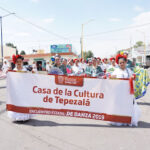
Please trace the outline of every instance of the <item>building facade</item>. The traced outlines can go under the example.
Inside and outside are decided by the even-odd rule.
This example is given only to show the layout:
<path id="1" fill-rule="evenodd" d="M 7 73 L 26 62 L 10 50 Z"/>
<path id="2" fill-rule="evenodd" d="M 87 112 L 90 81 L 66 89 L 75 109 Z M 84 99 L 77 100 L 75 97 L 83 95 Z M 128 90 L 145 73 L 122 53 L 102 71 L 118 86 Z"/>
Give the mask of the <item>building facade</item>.
<path id="1" fill-rule="evenodd" d="M 150 45 L 146 45 L 148 46 L 143 46 L 136 48 L 133 49 L 132 54 L 135 59 L 136 57 L 136 61 L 139 63 L 143 64 L 145 66 L 150 66 Z"/>
<path id="2" fill-rule="evenodd" d="M 41 64 L 43 69 L 44 67 L 45 69 L 46 63 L 46 62 L 50 61 L 51 57 L 55 56 L 57 54 L 55 53 L 39 53 L 37 54 L 33 54 L 23 55 L 24 57 L 24 65 L 32 65 L 34 61 L 35 63 L 36 61 L 37 66 Z M 63 58 L 70 59 L 74 59 L 78 57 L 75 53 L 71 52 L 67 53 L 59 53 L 59 55 Z M 5 59 L 7 59 L 11 66 L 12 62 L 12 57 L 8 56 L 6 56 Z"/>

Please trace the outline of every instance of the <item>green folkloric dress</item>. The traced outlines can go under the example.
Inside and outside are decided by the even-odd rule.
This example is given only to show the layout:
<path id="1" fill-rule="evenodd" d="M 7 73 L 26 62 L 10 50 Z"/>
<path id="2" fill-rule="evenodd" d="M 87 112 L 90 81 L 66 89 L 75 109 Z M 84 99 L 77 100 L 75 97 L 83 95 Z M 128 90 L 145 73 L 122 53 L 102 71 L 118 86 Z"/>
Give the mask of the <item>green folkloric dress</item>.
<path id="1" fill-rule="evenodd" d="M 103 72 L 101 67 L 99 66 L 95 67 L 93 66 L 92 76 L 95 77 L 96 77 L 102 74 Z"/>
<path id="2" fill-rule="evenodd" d="M 139 67 L 135 67 L 133 70 L 136 75 L 135 86 L 135 94 L 134 94 L 136 99 L 138 99 L 142 97 L 146 94 L 147 88 L 148 84 L 149 86 L 150 81 L 149 74 L 148 76 L 148 71 L 145 69 Z"/>
<path id="3" fill-rule="evenodd" d="M 85 74 L 92 76 L 93 68 L 92 66 L 87 66 L 85 70 Z"/>

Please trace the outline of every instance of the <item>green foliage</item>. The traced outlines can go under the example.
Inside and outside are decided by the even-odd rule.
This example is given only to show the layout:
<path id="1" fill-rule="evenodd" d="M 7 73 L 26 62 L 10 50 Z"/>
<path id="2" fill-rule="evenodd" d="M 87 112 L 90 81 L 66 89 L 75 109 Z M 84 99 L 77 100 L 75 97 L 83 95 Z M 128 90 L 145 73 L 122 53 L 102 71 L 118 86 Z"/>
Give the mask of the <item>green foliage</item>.
<path id="1" fill-rule="evenodd" d="M 20 53 L 20 55 L 26 55 L 25 51 L 23 49 Z"/>
<path id="2" fill-rule="evenodd" d="M 90 50 L 86 52 L 83 52 L 83 56 L 85 60 L 88 58 L 94 57 L 94 55 L 92 51 Z"/>
<path id="3" fill-rule="evenodd" d="M 137 41 L 135 45 L 134 44 L 134 48 L 138 48 L 139 47 L 144 46 L 144 42 L 142 41 Z"/>
<path id="4" fill-rule="evenodd" d="M 13 45 L 15 44 L 12 43 L 6 43 L 6 46 L 17 49 L 17 47 Z"/>
<path id="5" fill-rule="evenodd" d="M 15 48 L 16 50 L 16 55 L 20 54 L 19 53 L 17 49 L 17 45 L 16 47 L 13 43 L 6 43 L 7 48 L 8 47 Z"/>

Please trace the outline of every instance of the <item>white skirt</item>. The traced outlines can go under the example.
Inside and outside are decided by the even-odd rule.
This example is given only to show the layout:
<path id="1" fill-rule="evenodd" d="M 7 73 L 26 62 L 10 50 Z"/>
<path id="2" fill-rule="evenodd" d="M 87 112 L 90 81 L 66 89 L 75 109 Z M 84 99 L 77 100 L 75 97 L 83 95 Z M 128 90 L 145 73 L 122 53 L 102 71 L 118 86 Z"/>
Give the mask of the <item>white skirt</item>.
<path id="1" fill-rule="evenodd" d="M 14 112 L 12 111 L 8 111 L 8 117 L 13 121 L 26 121 L 32 118 L 33 116 L 33 114 L 19 113 Z"/>
<path id="2" fill-rule="evenodd" d="M 133 110 L 132 118 L 131 123 L 132 124 L 122 123 L 114 122 L 110 122 L 111 125 L 118 126 L 136 126 L 137 127 L 138 126 L 138 122 L 141 114 L 141 110 L 140 110 L 139 106 L 138 106 L 136 101 L 134 101 Z"/>

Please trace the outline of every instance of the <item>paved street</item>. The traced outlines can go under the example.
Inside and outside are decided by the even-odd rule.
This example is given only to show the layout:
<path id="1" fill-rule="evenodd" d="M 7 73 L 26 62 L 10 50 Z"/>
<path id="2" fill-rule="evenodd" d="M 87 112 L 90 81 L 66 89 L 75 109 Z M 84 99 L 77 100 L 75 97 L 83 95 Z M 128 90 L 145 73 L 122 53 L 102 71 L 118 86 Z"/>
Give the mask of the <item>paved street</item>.
<path id="1" fill-rule="evenodd" d="M 12 123 L 9 119 L 5 110 L 6 102 L 6 80 L 0 80 L 0 150 L 34 150 L 32 149 L 39 150 L 150 150 L 150 85 L 146 96 L 142 99 L 138 101 L 140 107 L 142 111 L 142 115 L 139 123 L 139 127 L 135 128 L 131 127 L 113 127 L 108 124 L 108 122 L 99 121 L 74 118 L 64 117 L 50 116 L 46 116 L 38 115 L 32 120 L 23 124 Z"/>

